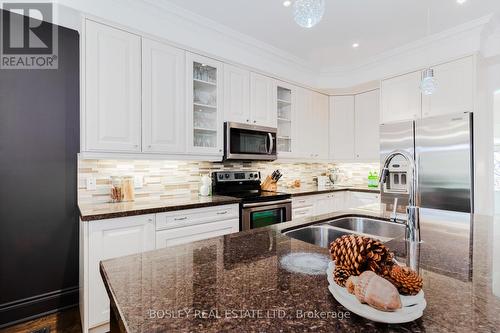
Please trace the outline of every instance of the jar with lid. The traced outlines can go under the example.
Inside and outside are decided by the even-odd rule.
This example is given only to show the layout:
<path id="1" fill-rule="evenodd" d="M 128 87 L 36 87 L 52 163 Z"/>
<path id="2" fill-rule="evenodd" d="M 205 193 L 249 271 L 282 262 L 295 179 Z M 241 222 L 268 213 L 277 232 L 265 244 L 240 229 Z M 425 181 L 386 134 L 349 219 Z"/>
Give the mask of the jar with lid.
<path id="1" fill-rule="evenodd" d="M 122 178 L 123 202 L 124 201 L 134 201 L 135 197 L 134 178 L 133 176 L 126 176 Z"/>
<path id="2" fill-rule="evenodd" d="M 121 202 L 123 199 L 122 178 L 121 176 L 112 176 L 111 179 L 111 186 L 112 184 L 111 193 L 111 201 L 114 202 Z"/>

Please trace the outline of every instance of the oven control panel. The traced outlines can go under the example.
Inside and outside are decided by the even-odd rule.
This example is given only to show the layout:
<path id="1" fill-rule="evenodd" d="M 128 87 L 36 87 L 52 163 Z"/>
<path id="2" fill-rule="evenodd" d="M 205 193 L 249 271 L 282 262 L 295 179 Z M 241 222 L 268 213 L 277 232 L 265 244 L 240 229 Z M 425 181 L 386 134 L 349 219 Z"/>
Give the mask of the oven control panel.
<path id="1" fill-rule="evenodd" d="M 260 172 L 256 171 L 221 171 L 219 172 L 214 172 L 213 175 L 215 181 L 220 183 L 223 182 L 235 182 L 256 181 L 260 181 Z"/>

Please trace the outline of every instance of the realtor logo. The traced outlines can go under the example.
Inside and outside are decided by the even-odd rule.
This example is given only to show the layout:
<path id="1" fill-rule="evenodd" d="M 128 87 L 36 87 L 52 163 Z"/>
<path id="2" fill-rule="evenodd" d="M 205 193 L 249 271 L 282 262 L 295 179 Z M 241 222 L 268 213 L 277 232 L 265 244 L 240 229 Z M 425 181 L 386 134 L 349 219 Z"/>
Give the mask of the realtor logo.
<path id="1" fill-rule="evenodd" d="M 0 62 L 0 69 L 58 69 L 58 36 L 57 26 L 51 24 L 53 16 L 53 8 L 52 3 L 26 3 L 4 2 L 2 5 L 1 39 Z"/>

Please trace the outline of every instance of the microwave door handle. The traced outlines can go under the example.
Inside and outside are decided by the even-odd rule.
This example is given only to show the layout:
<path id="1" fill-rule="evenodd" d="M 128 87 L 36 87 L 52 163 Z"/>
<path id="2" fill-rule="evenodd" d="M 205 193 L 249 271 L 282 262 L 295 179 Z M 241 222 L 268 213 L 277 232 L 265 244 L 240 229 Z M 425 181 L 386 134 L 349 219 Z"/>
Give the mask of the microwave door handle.
<path id="1" fill-rule="evenodd" d="M 270 143 L 268 153 L 270 155 L 272 154 L 274 146 L 274 141 L 273 137 L 271 133 L 268 133 L 269 141 Z"/>

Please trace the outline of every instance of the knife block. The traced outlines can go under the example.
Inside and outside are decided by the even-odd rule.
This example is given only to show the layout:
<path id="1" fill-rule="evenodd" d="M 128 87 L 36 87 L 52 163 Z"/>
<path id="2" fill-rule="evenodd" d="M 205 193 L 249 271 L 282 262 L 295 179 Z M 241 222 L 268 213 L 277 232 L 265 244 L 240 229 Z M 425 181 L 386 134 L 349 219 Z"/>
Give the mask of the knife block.
<path id="1" fill-rule="evenodd" d="M 267 176 L 261 185 L 261 190 L 275 192 L 277 192 L 277 182 L 273 180 L 272 179 L 270 176 Z"/>

